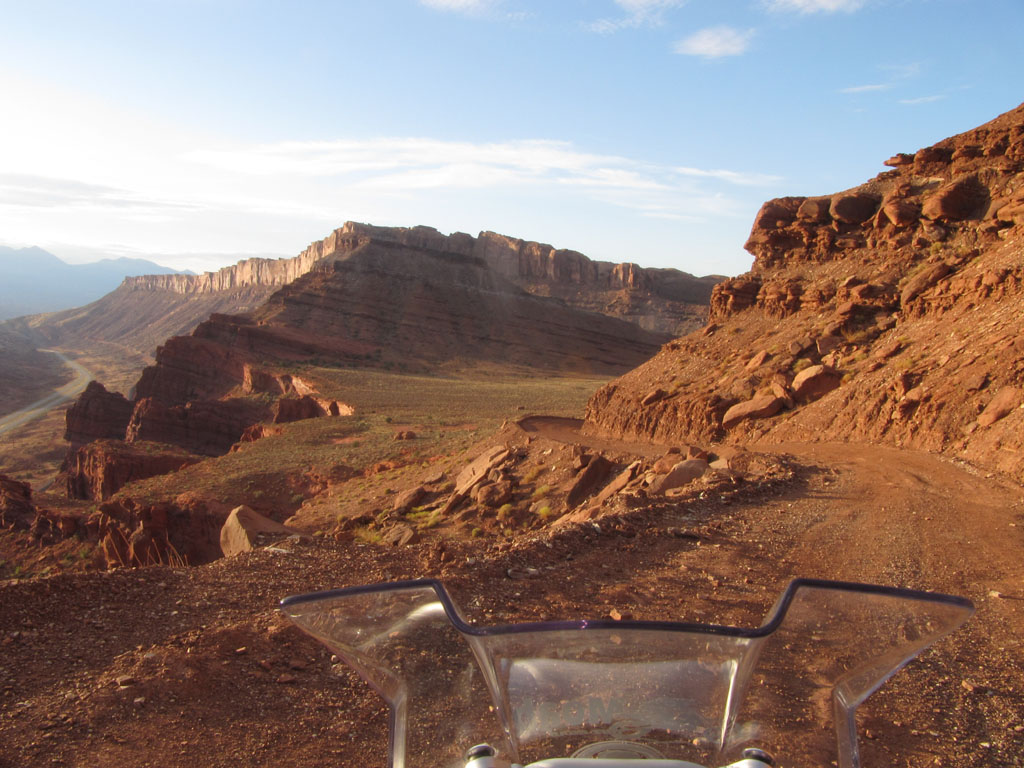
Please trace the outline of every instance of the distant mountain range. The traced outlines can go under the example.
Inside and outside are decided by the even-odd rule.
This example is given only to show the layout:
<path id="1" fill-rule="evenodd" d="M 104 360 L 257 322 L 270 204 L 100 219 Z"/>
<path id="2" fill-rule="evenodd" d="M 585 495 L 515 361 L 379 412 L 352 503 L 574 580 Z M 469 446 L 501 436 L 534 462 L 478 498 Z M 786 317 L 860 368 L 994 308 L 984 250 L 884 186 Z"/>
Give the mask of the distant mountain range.
<path id="1" fill-rule="evenodd" d="M 116 288 L 128 276 L 160 274 L 175 274 L 176 271 L 143 259 L 122 258 L 108 259 L 86 264 L 68 264 L 56 256 L 38 247 L 32 247 L 17 249 L 0 245 L 0 320 L 31 314 L 69 309 L 93 302 Z"/>

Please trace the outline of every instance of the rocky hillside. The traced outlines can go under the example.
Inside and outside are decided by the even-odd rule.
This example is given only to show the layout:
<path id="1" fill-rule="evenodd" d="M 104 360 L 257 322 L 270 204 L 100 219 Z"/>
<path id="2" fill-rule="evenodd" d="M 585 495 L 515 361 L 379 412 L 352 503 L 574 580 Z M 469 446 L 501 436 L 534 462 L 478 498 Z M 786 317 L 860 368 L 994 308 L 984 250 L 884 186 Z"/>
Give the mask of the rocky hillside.
<path id="1" fill-rule="evenodd" d="M 671 343 L 651 361 L 598 391 L 587 408 L 587 430 L 596 433 L 660 440 L 865 440 L 945 452 L 1010 472 L 1024 470 L 1024 392 L 1024 109 L 1023 105 L 978 128 L 914 152 L 897 154 L 884 163 L 892 168 L 857 188 L 826 196 L 781 198 L 764 203 L 745 246 L 756 257 L 752 271 L 717 285 L 711 300 L 710 325 Z"/>
<path id="2" fill-rule="evenodd" d="M 188 333 L 212 314 L 235 314 L 255 309 L 279 289 L 326 261 L 345 256 L 372 241 L 477 259 L 529 293 L 560 299 L 570 306 L 629 320 L 650 331 L 679 335 L 700 326 L 706 318 L 708 297 L 721 276 L 696 277 L 674 269 L 646 269 L 633 264 L 594 261 L 578 252 L 483 231 L 477 238 L 460 232 L 447 236 L 430 227 L 391 228 L 348 222 L 323 240 L 314 243 L 294 258 L 274 260 L 255 257 L 215 272 L 198 275 L 174 274 L 127 278 L 114 292 L 84 307 L 36 317 L 21 322 L 50 343 L 74 347 L 98 341 L 115 343 L 147 356 L 168 338 Z"/>

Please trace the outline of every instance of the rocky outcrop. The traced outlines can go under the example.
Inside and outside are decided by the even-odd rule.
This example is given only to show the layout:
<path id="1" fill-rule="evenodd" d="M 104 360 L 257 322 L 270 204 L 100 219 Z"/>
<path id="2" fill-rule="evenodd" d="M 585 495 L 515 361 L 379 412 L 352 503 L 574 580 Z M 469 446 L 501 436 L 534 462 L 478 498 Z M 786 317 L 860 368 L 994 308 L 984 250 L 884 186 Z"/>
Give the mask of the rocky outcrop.
<path id="1" fill-rule="evenodd" d="M 0 528 L 12 528 L 22 530 L 30 528 L 36 515 L 36 508 L 32 502 L 30 485 L 0 474 Z"/>
<path id="2" fill-rule="evenodd" d="M 186 452 L 163 445 L 142 442 L 130 445 L 122 441 L 105 439 L 95 441 L 77 449 L 69 458 L 66 480 L 67 495 L 72 498 L 100 501 L 107 499 L 129 482 L 172 472 L 200 460 Z"/>
<path id="3" fill-rule="evenodd" d="M 217 456 L 228 452 L 233 445 L 241 439 L 247 428 L 269 416 L 266 404 L 256 400 L 233 398 L 222 400 L 191 400 L 182 405 L 166 405 L 156 397 L 143 397 L 136 402 L 125 436 L 127 443 L 148 442 L 170 444 L 202 456 Z"/>
<path id="4" fill-rule="evenodd" d="M 102 384 L 97 381 L 92 381 L 66 412 L 64 439 L 70 443 L 72 452 L 93 440 L 108 439 L 123 439 L 135 406 L 119 392 L 108 392 Z"/>
<path id="5" fill-rule="evenodd" d="M 165 564 L 178 566 L 207 564 L 221 556 L 220 532 L 232 508 L 221 502 L 185 494 L 171 501 L 152 503 L 142 503 L 129 498 L 107 501 L 100 505 L 98 511 L 84 522 L 82 535 L 88 540 L 96 542 L 106 567 L 132 567 Z"/>
<path id="6" fill-rule="evenodd" d="M 1024 471 L 1024 340 L 1024 217 L 1024 104 L 985 125 L 916 152 L 897 154 L 885 162 L 892 168 L 857 188 L 826 196 L 780 198 L 766 202 L 756 216 L 746 248 L 756 257 L 751 271 L 715 286 L 706 330 L 673 341 L 646 364 L 601 388 L 588 403 L 584 432 L 670 443 L 730 439 L 808 439 L 867 440 L 940 451 L 1009 472 Z"/>
<path id="7" fill-rule="evenodd" d="M 283 397 L 279 399 L 274 407 L 272 418 L 273 423 L 278 424 L 320 417 L 346 415 L 353 415 L 352 407 L 334 400 L 314 397 L 313 395 L 308 394 L 298 398 L 288 397 Z"/>

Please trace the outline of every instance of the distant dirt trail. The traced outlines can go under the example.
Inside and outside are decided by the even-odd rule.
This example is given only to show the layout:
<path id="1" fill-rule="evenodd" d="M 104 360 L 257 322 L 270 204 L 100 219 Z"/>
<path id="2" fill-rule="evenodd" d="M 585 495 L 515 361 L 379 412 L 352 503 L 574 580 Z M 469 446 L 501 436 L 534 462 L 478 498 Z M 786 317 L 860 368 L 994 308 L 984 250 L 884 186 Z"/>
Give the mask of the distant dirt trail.
<path id="1" fill-rule="evenodd" d="M 53 354 L 60 358 L 64 364 L 73 369 L 75 377 L 72 381 L 55 390 L 50 394 L 40 399 L 28 406 L 0 418 L 0 436 L 41 417 L 54 408 L 74 398 L 84 390 L 93 377 L 92 373 L 88 369 L 57 351 L 44 349 L 39 351 Z"/>

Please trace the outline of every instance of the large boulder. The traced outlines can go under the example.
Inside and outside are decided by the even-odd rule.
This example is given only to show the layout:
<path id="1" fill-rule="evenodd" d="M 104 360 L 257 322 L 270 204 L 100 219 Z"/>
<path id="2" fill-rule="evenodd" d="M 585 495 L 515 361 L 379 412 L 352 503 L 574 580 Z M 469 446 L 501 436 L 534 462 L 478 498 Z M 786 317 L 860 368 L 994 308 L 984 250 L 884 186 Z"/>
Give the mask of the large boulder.
<path id="1" fill-rule="evenodd" d="M 594 493 L 605 482 L 614 465 L 602 455 L 598 454 L 590 458 L 586 466 L 576 479 L 573 485 L 569 490 L 566 499 L 566 506 L 571 508 L 576 506 Z"/>
<path id="2" fill-rule="evenodd" d="M 849 192 L 833 196 L 829 211 L 833 219 L 843 223 L 854 224 L 860 224 L 871 218 L 878 209 L 881 199 L 879 195 L 867 192 Z"/>
<path id="3" fill-rule="evenodd" d="M 260 514 L 242 504 L 231 511 L 220 532 L 220 546 L 225 557 L 250 551 L 268 541 L 292 535 L 298 535 L 299 532 Z"/>
<path id="4" fill-rule="evenodd" d="M 678 463 L 665 475 L 657 478 L 651 485 L 649 489 L 652 494 L 663 494 L 672 489 L 683 486 L 704 475 L 709 467 L 708 461 L 701 459 L 689 459 Z"/>
<path id="5" fill-rule="evenodd" d="M 767 418 L 776 414 L 783 408 L 784 401 L 773 394 L 760 396 L 733 406 L 728 409 L 723 418 L 723 427 L 729 428 L 747 419 Z"/>
<path id="6" fill-rule="evenodd" d="M 978 418 L 978 424 L 983 427 L 989 426 L 1013 412 L 1021 403 L 1021 392 L 1017 387 L 1007 386 L 1000 390 L 987 405 Z"/>
<path id="7" fill-rule="evenodd" d="M 922 215 L 930 220 L 953 222 L 981 218 L 987 211 L 990 200 L 990 193 L 987 187 L 974 176 L 969 176 L 954 181 L 939 188 L 923 202 Z"/>
<path id="8" fill-rule="evenodd" d="M 841 382 L 841 376 L 837 370 L 825 365 L 815 365 L 802 370 L 795 376 L 791 386 L 794 399 L 803 403 L 814 401 L 837 388 Z"/>

